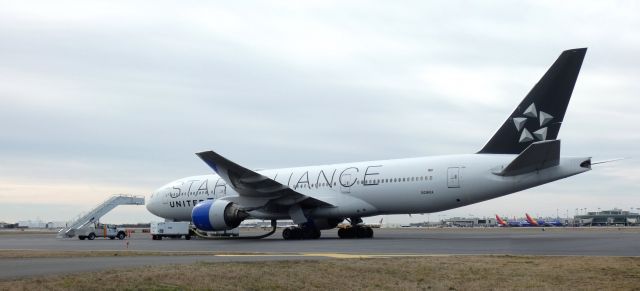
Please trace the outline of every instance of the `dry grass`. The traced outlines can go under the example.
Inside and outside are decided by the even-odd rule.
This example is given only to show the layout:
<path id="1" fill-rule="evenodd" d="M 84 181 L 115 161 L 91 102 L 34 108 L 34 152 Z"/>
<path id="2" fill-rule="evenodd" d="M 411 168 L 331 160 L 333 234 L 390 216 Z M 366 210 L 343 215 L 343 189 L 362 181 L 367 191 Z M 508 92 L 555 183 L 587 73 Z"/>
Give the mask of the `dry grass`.
<path id="1" fill-rule="evenodd" d="M 359 259 L 336 259 L 316 261 L 304 261 L 233 263 L 201 263 L 186 265 L 172 265 L 104 271 L 100 272 L 0 282 L 0 290 L 49 290 L 70 289 L 77 290 L 100 289 L 148 289 L 173 290 L 196 289 L 237 290 L 441 290 L 592 290 L 640 290 L 640 258 L 620 257 L 544 257 L 522 256 L 437 256 L 431 257 Z"/>

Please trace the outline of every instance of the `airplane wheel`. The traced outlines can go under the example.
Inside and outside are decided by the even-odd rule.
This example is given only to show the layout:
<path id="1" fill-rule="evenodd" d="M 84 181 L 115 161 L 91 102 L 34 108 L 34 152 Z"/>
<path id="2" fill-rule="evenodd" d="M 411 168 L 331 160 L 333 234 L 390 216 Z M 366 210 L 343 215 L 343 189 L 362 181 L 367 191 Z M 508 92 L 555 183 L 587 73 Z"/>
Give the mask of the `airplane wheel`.
<path id="1" fill-rule="evenodd" d="M 356 237 L 355 234 L 355 227 L 351 227 L 347 228 L 341 228 L 338 230 L 338 234 L 339 238 L 344 239 L 348 239 Z"/>
<path id="2" fill-rule="evenodd" d="M 364 228 L 365 232 L 364 230 L 364 236 L 365 234 L 364 238 L 373 238 L 373 236 L 374 232 L 372 228 L 368 227 L 366 227 Z"/>
<path id="3" fill-rule="evenodd" d="M 372 238 L 373 236 L 373 229 L 369 227 L 365 226 L 351 226 L 353 227 L 345 228 L 341 228 L 338 230 L 338 234 L 339 238 L 343 239 L 358 238 Z"/>
<path id="4" fill-rule="evenodd" d="M 301 229 L 303 234 L 303 236 L 301 236 L 305 239 L 316 239 L 320 238 L 321 234 L 320 230 L 314 227 L 306 227 Z"/>
<path id="5" fill-rule="evenodd" d="M 319 239 L 321 236 L 321 231 L 319 229 L 315 229 L 315 231 L 312 237 L 312 239 Z"/>
<path id="6" fill-rule="evenodd" d="M 292 227 L 293 240 L 294 239 L 302 239 L 304 234 L 303 231 L 303 229 L 299 227 Z"/>
<path id="7" fill-rule="evenodd" d="M 293 238 L 292 229 L 290 228 L 285 228 L 282 233 L 283 238 L 286 240 L 294 239 Z"/>

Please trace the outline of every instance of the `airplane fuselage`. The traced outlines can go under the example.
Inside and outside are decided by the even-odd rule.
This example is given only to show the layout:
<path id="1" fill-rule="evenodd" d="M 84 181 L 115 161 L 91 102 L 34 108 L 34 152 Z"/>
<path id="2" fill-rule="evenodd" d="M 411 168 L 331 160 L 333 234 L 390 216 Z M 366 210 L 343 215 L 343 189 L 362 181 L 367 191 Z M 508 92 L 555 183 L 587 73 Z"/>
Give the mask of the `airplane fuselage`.
<path id="1" fill-rule="evenodd" d="M 506 154 L 469 154 L 458 155 L 412 158 L 266 170 L 256 171 L 306 196 L 329 202 L 333 205 L 315 207 L 304 211 L 309 218 L 334 218 L 363 217 L 386 214 L 431 213 L 459 207 L 505 195 L 584 172 L 590 169 L 582 164 L 590 158 L 572 158 L 562 157 L 558 166 L 515 176 L 502 176 L 496 174 L 517 156 Z M 174 181 L 156 190 L 148 200 L 147 207 L 151 213 L 169 220 L 182 221 L 190 221 L 192 208 L 200 202 L 207 200 L 224 199 L 236 201 L 243 198 L 217 174 L 187 177 Z M 256 208 L 248 212 L 253 219 L 290 219 L 287 210 Z M 252 203 L 245 198 L 242 204 L 246 205 Z"/>

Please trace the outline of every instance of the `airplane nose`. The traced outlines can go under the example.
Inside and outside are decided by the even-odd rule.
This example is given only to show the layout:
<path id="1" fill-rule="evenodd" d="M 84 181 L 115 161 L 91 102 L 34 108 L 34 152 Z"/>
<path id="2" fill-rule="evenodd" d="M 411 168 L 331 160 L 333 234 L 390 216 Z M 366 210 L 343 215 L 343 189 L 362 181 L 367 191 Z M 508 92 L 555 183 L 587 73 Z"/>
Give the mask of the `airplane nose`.
<path id="1" fill-rule="evenodd" d="M 156 211 L 157 197 L 160 194 L 156 192 L 153 192 L 149 197 L 149 199 L 147 199 L 145 207 L 146 207 L 149 212 L 155 215 L 157 215 L 155 209 Z"/>

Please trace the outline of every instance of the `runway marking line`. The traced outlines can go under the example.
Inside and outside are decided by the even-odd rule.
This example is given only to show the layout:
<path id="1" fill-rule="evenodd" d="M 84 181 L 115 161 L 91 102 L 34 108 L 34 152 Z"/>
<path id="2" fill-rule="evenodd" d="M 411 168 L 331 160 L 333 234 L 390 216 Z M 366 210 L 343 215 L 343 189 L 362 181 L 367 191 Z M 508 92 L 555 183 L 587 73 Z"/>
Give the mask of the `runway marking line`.
<path id="1" fill-rule="evenodd" d="M 520 257 L 524 256 L 545 257 L 623 257 L 640 257 L 631 255 L 587 255 L 565 254 L 520 254 L 498 253 L 459 254 L 436 254 L 414 253 L 303 253 L 285 253 L 269 252 L 255 253 L 203 251 L 181 251 L 177 250 L 171 251 L 143 250 L 81 250 L 82 251 L 66 250 L 30 249 L 6 249 L 0 250 L 0 252 L 13 251 L 43 251 L 55 253 L 56 252 L 80 253 L 85 252 L 111 252 L 134 253 L 142 254 L 134 256 L 145 256 L 144 253 L 153 253 L 153 256 L 163 256 L 163 253 L 167 253 L 167 256 L 185 255 L 186 256 L 205 256 L 228 257 L 323 257 L 341 259 L 376 258 L 413 257 L 440 257 L 463 256 L 509 256 Z M 52 257 L 52 259 L 59 259 L 62 257 Z M 0 260 L 8 259 L 0 257 Z"/>
<path id="2" fill-rule="evenodd" d="M 273 253 L 271 254 L 228 254 L 214 255 L 220 257 L 324 257 L 342 259 L 349 259 L 372 258 L 380 258 L 403 257 L 441 257 L 454 256 L 447 254 L 364 254 L 332 253 Z"/>
<path id="3" fill-rule="evenodd" d="M 390 253 L 386 254 L 382 253 L 372 254 L 363 253 L 361 254 L 355 253 L 351 254 L 345 253 L 265 253 L 260 254 L 225 254 L 213 255 L 220 257 L 322 257 L 342 259 L 374 258 L 387 258 L 410 257 L 414 257 L 418 258 L 423 257 L 442 257 L 465 256 L 501 256 L 524 257 L 532 256 L 535 257 L 600 257 L 600 255 L 551 255 L 529 254 L 503 254 L 499 253 L 493 254 L 430 254 L 408 253 Z M 602 257 L 622 257 L 626 258 L 633 257 L 640 257 L 640 256 L 617 256 L 603 255 Z"/>

